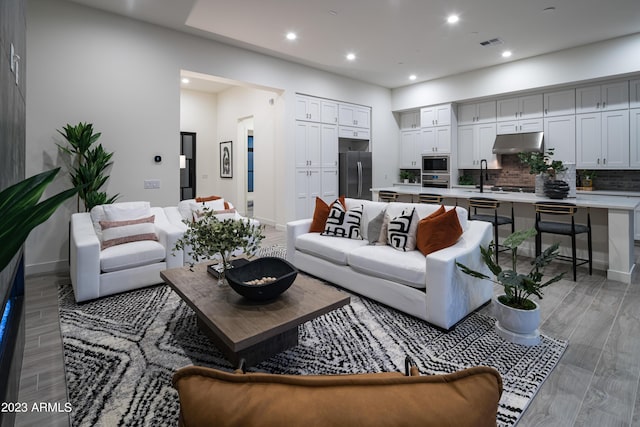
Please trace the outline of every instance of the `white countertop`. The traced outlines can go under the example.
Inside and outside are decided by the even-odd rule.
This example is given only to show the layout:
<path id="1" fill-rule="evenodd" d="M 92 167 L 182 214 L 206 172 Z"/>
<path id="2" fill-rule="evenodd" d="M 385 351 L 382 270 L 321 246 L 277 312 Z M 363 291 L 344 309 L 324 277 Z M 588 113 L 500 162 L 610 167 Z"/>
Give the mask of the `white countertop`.
<path id="1" fill-rule="evenodd" d="M 445 189 L 439 188 L 426 188 L 414 186 L 409 186 L 395 185 L 391 187 L 375 188 L 371 190 L 375 192 L 382 191 L 395 191 L 401 194 L 410 195 L 417 195 L 421 193 L 427 193 L 440 194 L 446 197 L 467 199 L 473 197 L 487 197 L 499 200 L 520 203 L 528 203 L 532 204 L 541 201 L 560 201 L 560 200 L 537 196 L 532 193 L 522 193 L 486 190 L 482 193 L 474 186 L 458 186 L 454 188 Z M 633 210 L 640 205 L 640 194 L 631 192 L 580 191 L 575 198 L 562 199 L 566 202 L 573 203 L 577 206 L 608 209 Z"/>

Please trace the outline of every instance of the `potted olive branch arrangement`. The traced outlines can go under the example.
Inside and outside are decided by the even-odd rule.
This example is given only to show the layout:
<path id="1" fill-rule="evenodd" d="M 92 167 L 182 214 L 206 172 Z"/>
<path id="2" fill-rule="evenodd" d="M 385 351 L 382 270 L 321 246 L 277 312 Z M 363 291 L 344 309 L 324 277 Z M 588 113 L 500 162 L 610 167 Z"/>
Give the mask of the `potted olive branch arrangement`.
<path id="1" fill-rule="evenodd" d="M 223 220 L 218 219 L 215 211 L 205 207 L 195 220 L 182 220 L 188 227 L 182 238 L 177 241 L 173 251 L 182 250 L 189 253 L 194 261 L 189 265 L 192 270 L 195 263 L 204 260 L 219 258 L 221 270 L 218 281 L 219 285 L 224 283 L 226 271 L 231 267 L 230 258 L 240 250 L 248 257 L 252 257 L 257 251 L 260 243 L 264 237 L 263 233 L 264 227 L 252 224 L 248 221 L 228 218 Z"/>
<path id="2" fill-rule="evenodd" d="M 482 260 L 493 274 L 493 278 L 472 269 L 463 264 L 455 262 L 462 272 L 475 278 L 489 280 L 502 286 L 505 293 L 495 298 L 497 319 L 496 328 L 499 335 L 508 340 L 527 345 L 536 345 L 539 341 L 539 330 L 540 316 L 538 304 L 529 298 L 534 295 L 542 300 L 542 289 L 562 279 L 565 272 L 543 281 L 545 267 L 558 256 L 559 243 L 555 243 L 546 249 L 531 262 L 532 267 L 527 274 L 517 273 L 518 248 L 523 242 L 537 234 L 535 228 L 515 232 L 504 240 L 503 245 L 509 248 L 511 252 L 511 269 L 503 269 L 495 261 L 496 244 L 492 241 L 488 247 L 480 247 Z"/>
<path id="3" fill-rule="evenodd" d="M 529 173 L 535 176 L 535 194 L 539 196 L 544 195 L 544 186 L 545 182 L 551 179 L 556 179 L 557 174 L 566 170 L 567 169 L 561 160 L 552 160 L 551 158 L 554 153 L 554 148 L 550 148 L 545 152 L 531 152 L 519 153 L 518 157 L 521 163 L 529 167 Z"/>

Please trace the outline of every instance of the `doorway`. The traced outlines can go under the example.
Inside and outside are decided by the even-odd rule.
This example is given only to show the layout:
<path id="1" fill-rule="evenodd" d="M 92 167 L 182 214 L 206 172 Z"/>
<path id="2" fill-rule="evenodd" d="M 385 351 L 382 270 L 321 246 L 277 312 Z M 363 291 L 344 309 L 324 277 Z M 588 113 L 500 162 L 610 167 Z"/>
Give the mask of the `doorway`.
<path id="1" fill-rule="evenodd" d="M 190 199 L 194 199 L 196 195 L 196 133 L 192 132 L 180 132 L 180 200 Z"/>
<path id="2" fill-rule="evenodd" d="M 254 142 L 253 131 L 249 131 L 247 137 L 247 214 L 249 217 L 253 217 L 253 199 L 252 194 L 254 190 Z"/>

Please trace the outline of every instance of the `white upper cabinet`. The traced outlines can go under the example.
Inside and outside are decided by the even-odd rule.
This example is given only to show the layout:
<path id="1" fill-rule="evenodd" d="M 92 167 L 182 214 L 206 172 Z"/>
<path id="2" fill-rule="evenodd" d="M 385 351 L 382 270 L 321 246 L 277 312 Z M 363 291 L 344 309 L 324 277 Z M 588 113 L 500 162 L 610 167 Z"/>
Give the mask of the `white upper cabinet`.
<path id="1" fill-rule="evenodd" d="M 575 114 L 575 102 L 576 100 L 575 89 L 571 89 L 569 90 L 565 90 L 554 92 L 544 93 L 544 116 L 547 117 L 569 115 Z"/>
<path id="2" fill-rule="evenodd" d="M 420 109 L 420 122 L 422 127 L 447 126 L 451 125 L 451 114 L 452 116 L 451 104 L 440 105 L 427 107 Z"/>
<path id="3" fill-rule="evenodd" d="M 629 110 L 618 110 L 599 113 L 576 114 L 576 162 L 578 168 L 593 169 L 611 169 L 628 168 L 630 151 L 629 140 Z"/>
<path id="4" fill-rule="evenodd" d="M 339 124 L 342 126 L 347 126 L 363 128 L 370 128 L 370 115 L 371 109 L 367 107 L 349 104 L 341 104 L 339 106 L 338 118 L 339 116 Z"/>
<path id="5" fill-rule="evenodd" d="M 576 113 L 582 113 L 606 111 L 625 109 L 629 108 L 629 81 L 621 81 L 602 85 L 598 85 L 576 88 Z"/>
<path id="6" fill-rule="evenodd" d="M 505 121 L 526 119 L 539 118 L 543 116 L 543 98 L 542 94 L 536 94 L 527 96 L 503 99 L 497 101 L 497 121 Z"/>
<path id="7" fill-rule="evenodd" d="M 325 100 L 321 100 L 321 122 L 329 124 L 338 124 L 338 103 L 333 101 Z"/>
<path id="8" fill-rule="evenodd" d="M 321 100 L 318 98 L 300 95 L 296 95 L 296 109 L 295 116 L 297 120 L 313 121 L 317 122 L 321 122 Z"/>
<path id="9" fill-rule="evenodd" d="M 436 154 L 451 153 L 451 126 L 437 126 L 439 127 L 423 128 L 422 131 L 422 136 L 421 136 L 424 149 L 422 153 L 431 153 Z"/>
<path id="10" fill-rule="evenodd" d="M 409 111 L 407 112 L 400 113 L 400 128 L 403 130 L 420 128 L 420 111 Z"/>
<path id="11" fill-rule="evenodd" d="M 493 154 L 492 151 L 496 135 L 496 123 L 483 123 L 485 124 L 468 125 L 458 127 L 458 168 L 463 169 L 472 169 L 479 168 L 481 159 L 487 159 L 487 167 L 490 169 L 496 169 L 500 168 L 500 163 L 497 155 Z"/>
<path id="12" fill-rule="evenodd" d="M 629 89 L 630 95 L 630 108 L 640 108 L 640 79 L 636 79 L 638 80 L 631 80 L 630 83 L 630 91 Z"/>
<path id="13" fill-rule="evenodd" d="M 484 101 L 486 102 L 460 104 L 458 107 L 458 125 L 463 125 L 483 123 L 490 123 L 496 121 L 496 101 Z"/>
<path id="14" fill-rule="evenodd" d="M 565 115 L 561 116 L 549 117 L 544 119 L 544 143 L 545 151 L 551 148 L 555 149 L 551 160 L 560 160 L 564 163 L 576 163 L 576 136 L 575 115 Z"/>
<path id="15" fill-rule="evenodd" d="M 497 134 L 512 134 L 534 132 L 539 132 L 543 131 L 544 124 L 542 118 L 530 118 L 532 119 L 527 119 L 507 121 L 503 121 L 497 122 Z"/>

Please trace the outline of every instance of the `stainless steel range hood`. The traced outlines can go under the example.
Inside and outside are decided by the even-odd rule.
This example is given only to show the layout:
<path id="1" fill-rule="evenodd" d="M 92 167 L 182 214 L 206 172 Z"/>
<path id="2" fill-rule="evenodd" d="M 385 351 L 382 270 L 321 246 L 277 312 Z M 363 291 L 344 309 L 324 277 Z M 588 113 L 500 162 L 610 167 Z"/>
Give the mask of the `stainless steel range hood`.
<path id="1" fill-rule="evenodd" d="M 492 151 L 495 154 L 514 154 L 522 152 L 543 152 L 543 132 L 530 132 L 532 133 L 505 134 L 497 135 L 494 144 Z"/>

